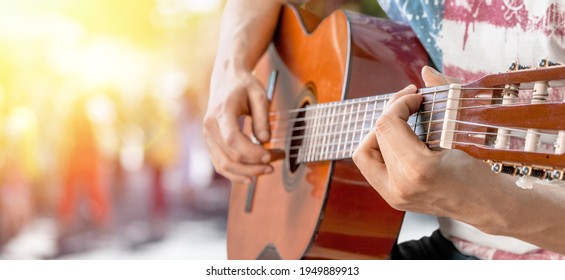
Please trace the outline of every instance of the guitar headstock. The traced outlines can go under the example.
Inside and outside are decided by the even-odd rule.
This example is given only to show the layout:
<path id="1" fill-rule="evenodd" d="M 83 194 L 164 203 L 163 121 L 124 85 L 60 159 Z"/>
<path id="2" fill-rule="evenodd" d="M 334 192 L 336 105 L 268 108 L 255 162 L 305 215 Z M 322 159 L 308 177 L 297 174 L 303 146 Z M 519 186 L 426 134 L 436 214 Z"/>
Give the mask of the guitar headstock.
<path id="1" fill-rule="evenodd" d="M 444 126 L 441 136 L 448 135 L 442 141 L 442 147 L 462 150 L 475 157 L 491 163 L 494 172 L 527 177 L 533 177 L 545 180 L 565 180 L 565 65 L 542 58 L 537 66 L 531 67 L 513 63 L 507 72 L 489 75 L 469 84 L 462 86 L 458 95 L 448 96 L 445 123 L 451 122 L 450 126 Z M 456 105 L 449 105 L 450 100 L 457 100 Z M 457 111 L 453 116 L 449 117 L 449 111 Z"/>

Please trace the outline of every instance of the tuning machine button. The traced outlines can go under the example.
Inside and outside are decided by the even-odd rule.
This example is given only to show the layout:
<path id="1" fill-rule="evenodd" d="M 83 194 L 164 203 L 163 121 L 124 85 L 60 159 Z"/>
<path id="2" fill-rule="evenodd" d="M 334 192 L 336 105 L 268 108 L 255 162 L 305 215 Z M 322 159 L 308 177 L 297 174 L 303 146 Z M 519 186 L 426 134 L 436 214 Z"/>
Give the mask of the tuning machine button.
<path id="1" fill-rule="evenodd" d="M 546 58 L 542 58 L 539 63 L 538 66 L 541 67 L 548 67 L 562 65 L 562 63 L 560 62 L 556 62 L 549 60 Z"/>
<path id="2" fill-rule="evenodd" d="M 516 62 L 512 62 L 508 70 L 510 71 L 514 71 L 530 69 L 532 67 L 528 65 L 522 65 L 515 61 Z"/>

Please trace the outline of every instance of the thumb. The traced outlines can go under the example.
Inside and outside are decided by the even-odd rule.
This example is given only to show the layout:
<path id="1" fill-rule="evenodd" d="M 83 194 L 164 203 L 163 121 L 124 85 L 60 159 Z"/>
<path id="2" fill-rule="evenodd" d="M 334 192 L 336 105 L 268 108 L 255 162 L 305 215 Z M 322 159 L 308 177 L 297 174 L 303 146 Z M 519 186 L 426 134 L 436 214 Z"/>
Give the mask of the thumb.
<path id="1" fill-rule="evenodd" d="M 424 66 L 421 72 L 422 78 L 426 86 L 429 87 L 438 86 L 453 83 L 459 83 L 461 82 L 457 79 L 440 73 L 434 69 L 428 66 Z"/>

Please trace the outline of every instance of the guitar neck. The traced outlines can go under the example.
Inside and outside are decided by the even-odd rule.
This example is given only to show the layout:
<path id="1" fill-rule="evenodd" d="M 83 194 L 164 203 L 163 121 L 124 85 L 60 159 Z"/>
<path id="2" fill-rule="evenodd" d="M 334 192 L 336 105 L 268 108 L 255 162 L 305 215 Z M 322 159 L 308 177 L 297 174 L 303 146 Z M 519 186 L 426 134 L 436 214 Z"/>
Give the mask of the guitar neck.
<path id="1" fill-rule="evenodd" d="M 351 158 L 355 149 L 366 135 L 374 130 L 375 122 L 379 119 L 393 94 L 380 95 L 309 106 L 296 113 L 295 119 L 291 123 L 294 131 L 300 133 L 292 133 L 293 137 L 288 146 L 292 155 L 296 156 L 298 162 L 313 162 L 344 159 Z M 438 148 L 445 114 L 445 106 L 449 85 L 437 87 L 421 89 L 417 91 L 424 97 L 420 110 L 409 118 L 408 124 L 423 142 L 433 149 Z"/>

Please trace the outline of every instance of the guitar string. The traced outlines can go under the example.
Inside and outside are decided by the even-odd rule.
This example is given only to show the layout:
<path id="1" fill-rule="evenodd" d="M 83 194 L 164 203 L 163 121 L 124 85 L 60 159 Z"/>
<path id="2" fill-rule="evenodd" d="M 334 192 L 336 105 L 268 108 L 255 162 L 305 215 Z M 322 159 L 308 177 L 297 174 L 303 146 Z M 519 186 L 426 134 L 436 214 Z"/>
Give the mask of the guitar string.
<path id="1" fill-rule="evenodd" d="M 427 114 L 443 112 L 450 110 L 454 110 L 461 111 L 471 109 L 493 108 L 508 107 L 516 106 L 516 102 L 512 104 L 494 104 L 475 106 L 462 107 L 455 109 L 447 109 L 443 108 L 438 110 L 430 111 L 422 111 L 415 113 L 422 118 Z M 354 114 L 352 115 L 358 115 L 362 113 L 373 112 L 381 113 L 384 110 L 380 109 L 367 110 L 356 112 L 350 112 L 344 115 Z M 375 119 L 373 114 L 373 117 L 369 119 L 365 118 L 359 119 L 353 122 L 372 122 L 376 121 L 381 114 L 379 114 Z M 273 134 L 280 132 L 287 134 L 288 126 L 278 126 L 280 129 L 273 130 Z M 303 126 L 295 126 L 292 132 L 303 130 L 306 128 L 312 128 L 315 126 L 309 125 Z M 543 105 L 556 104 L 563 104 L 563 101 L 556 101 L 554 102 L 547 102 Z M 294 123 L 306 120 L 304 119 L 298 118 L 298 120 L 291 122 Z M 338 126 L 344 123 L 334 123 L 330 126 Z M 423 121 L 419 124 L 427 124 L 429 121 Z M 334 114 L 334 116 L 342 116 L 345 114 Z M 439 120 L 433 120 L 436 121 L 442 122 L 443 118 Z M 538 105 L 529 103 L 525 105 Z M 325 123 L 322 127 L 326 127 Z M 441 114 L 439 117 L 443 117 Z M 286 121 L 285 124 L 289 124 Z M 273 123 L 274 125 L 279 123 Z"/>
<path id="2" fill-rule="evenodd" d="M 358 141 L 354 141 L 350 143 L 345 144 L 346 150 L 338 150 L 332 151 L 321 156 L 319 156 L 319 160 L 332 160 L 339 159 L 350 158 L 352 154 L 355 150 L 357 146 L 362 140 Z M 445 141 L 446 143 L 462 145 L 467 146 L 475 146 L 486 149 L 494 149 L 494 147 L 485 144 L 481 144 L 468 141 L 466 142 L 450 140 L 452 141 Z M 421 141 L 424 143 L 431 149 L 435 148 L 439 148 L 440 140 L 429 140 L 427 141 Z M 525 152 L 521 149 L 512 149 L 508 148 L 504 151 L 514 151 Z M 300 157 L 300 154 L 291 154 L 288 158 L 296 158 Z M 550 145 L 553 143 L 542 143 L 545 144 Z M 295 148 L 289 150 L 297 150 Z M 332 157 L 333 153 L 336 155 Z M 305 162 L 304 160 L 299 163 Z"/>
<path id="3" fill-rule="evenodd" d="M 345 114 L 357 114 L 367 112 L 365 111 L 355 111 L 351 105 L 359 105 L 359 103 L 364 103 L 375 102 L 371 111 L 375 110 L 376 107 L 380 107 L 376 110 L 380 112 L 384 110 L 383 107 L 390 98 L 378 100 L 378 99 L 371 100 L 370 98 L 364 98 L 350 103 L 335 103 L 316 104 L 315 106 L 304 108 L 306 110 L 319 110 L 328 109 L 332 107 L 345 107 L 346 110 L 342 114 L 338 114 L 338 116 Z M 491 107 L 509 106 L 530 105 L 530 98 L 519 98 L 520 102 L 515 102 L 511 104 L 495 104 L 481 105 L 458 108 L 459 110 L 464 109 L 486 108 Z M 485 101 L 504 100 L 504 98 L 492 98 L 476 97 L 474 98 L 447 98 L 423 102 L 422 103 L 423 105 L 428 104 L 436 104 L 445 102 L 450 99 L 455 100 L 464 100 Z M 313 117 L 305 117 L 301 118 L 295 118 L 294 121 L 303 121 L 311 119 Z M 420 115 L 428 113 L 434 113 L 446 110 L 419 112 L 418 114 Z M 551 101 L 544 104 L 562 104 L 562 101 Z M 272 126 L 277 122 L 285 122 L 289 119 L 277 119 L 276 122 L 271 122 Z M 382 100 L 384 105 L 382 106 L 378 106 L 378 101 Z M 347 113 L 347 106 L 351 107 L 351 111 Z M 474 89 L 485 89 L 486 88 L 473 88 Z M 493 88 L 497 90 L 501 88 Z M 530 88 L 526 89 L 530 91 Z"/>
<path id="4" fill-rule="evenodd" d="M 473 109 L 484 108 L 501 107 L 528 105 L 533 105 L 528 99 L 524 99 L 523 101 L 510 104 L 500 104 L 500 103 L 480 105 L 471 106 L 458 108 L 459 109 Z M 429 104 L 440 104 L 445 103 L 450 100 L 464 100 L 485 101 L 504 100 L 500 98 L 446 98 L 433 101 L 430 101 L 425 104 L 424 105 L 424 101 L 421 106 Z M 367 109 L 363 111 L 355 111 L 352 107 L 350 111 L 345 110 L 333 116 L 340 116 L 344 115 L 355 114 L 374 111 L 381 112 L 386 109 L 381 106 L 377 106 L 380 104 L 374 104 L 372 109 Z M 270 124 L 273 125 L 276 123 L 283 123 L 291 121 L 293 122 L 306 121 L 316 117 L 308 115 L 300 118 L 290 118 L 270 120 Z M 323 111 L 327 109 L 333 108 L 335 106 L 330 106 L 326 107 L 322 106 L 318 106 L 314 107 L 311 107 L 311 111 Z M 441 110 L 425 111 L 421 111 L 417 113 L 421 115 L 424 114 L 442 112 L 446 110 Z M 562 104 L 564 101 L 550 101 L 543 104 Z M 376 101 L 366 101 L 364 102 L 354 103 L 358 104 L 374 102 Z M 342 104 L 343 107 L 348 106 Z"/>
<path id="5" fill-rule="evenodd" d="M 485 132 L 467 130 L 444 130 L 448 132 L 453 132 L 459 134 L 482 136 L 492 135 L 493 136 L 507 136 L 512 137 L 519 140 L 526 140 L 526 135 L 518 135 L 510 133 Z M 357 136 L 361 136 L 361 139 L 369 133 L 362 133 L 365 132 L 369 132 L 373 129 L 367 129 L 359 131 L 356 131 L 361 133 L 353 136 L 352 134 L 351 141 L 348 141 L 340 143 L 322 143 L 313 146 L 320 147 L 333 146 L 342 144 L 349 145 L 360 143 L 361 140 L 358 141 L 356 140 Z M 557 134 L 545 133 L 534 133 L 534 134 L 542 136 L 544 135 L 557 136 Z M 300 148 L 303 146 L 294 145 L 296 146 L 290 146 L 288 150 L 295 150 Z M 442 132 L 442 130 L 436 130 L 429 133 L 428 134 L 434 134 Z M 416 134 L 417 137 L 420 138 L 427 135 L 427 134 Z M 529 131 L 519 131 L 517 132 L 527 134 Z M 547 143 L 539 142 L 542 144 L 553 144 L 551 143 Z"/>
<path id="6" fill-rule="evenodd" d="M 312 145 L 313 148 L 318 148 L 327 146 L 346 145 L 352 145 L 360 142 L 362 140 L 357 141 L 356 139 L 359 135 L 362 138 L 369 132 L 374 129 L 365 129 L 356 131 L 354 135 L 351 135 L 351 141 L 347 140 L 340 143 L 323 143 Z M 489 128 L 504 129 L 509 131 L 513 131 L 519 133 L 527 134 L 529 132 L 538 135 L 551 135 L 555 136 L 556 134 L 531 131 L 527 129 L 506 128 L 506 127 L 497 126 L 481 124 L 463 121 L 451 120 L 451 121 L 465 124 L 479 126 Z M 288 150 L 295 150 L 304 146 L 300 145 L 295 145 L 287 147 Z M 462 133 L 469 134 L 469 131 L 463 130 L 450 130 L 451 132 L 458 133 Z M 435 133 L 442 132 L 439 130 L 435 130 L 426 134 L 417 134 L 418 137 L 421 137 L 431 133 Z M 516 135 L 507 134 L 504 136 L 513 136 L 517 138 L 522 139 Z M 476 132 L 476 134 L 488 134 L 485 132 Z M 411 125 L 408 122 L 407 125 Z"/>
<path id="7" fill-rule="evenodd" d="M 445 112 L 449 110 L 458 110 L 458 111 L 474 109 L 494 108 L 505 107 L 510 107 L 515 106 L 520 104 L 514 103 L 512 104 L 500 104 L 478 105 L 474 106 L 462 107 L 455 109 L 447 109 L 443 108 L 435 110 L 429 111 L 420 111 L 415 113 L 422 117 L 428 114 Z M 339 116 L 358 115 L 362 113 L 374 112 L 378 113 L 382 113 L 385 109 L 380 108 L 376 109 L 357 111 L 345 112 L 342 114 L 334 114 L 331 116 Z M 301 122 L 309 121 L 317 118 L 313 116 L 311 117 L 291 119 L 290 121 L 278 122 L 273 122 L 269 124 L 273 126 L 280 124 L 285 124 Z M 295 131 L 300 130 L 306 127 L 310 128 L 314 128 L 316 126 L 308 125 L 303 126 L 295 126 Z M 356 122 L 376 121 L 378 119 L 366 119 L 357 120 Z M 554 104 L 563 104 L 563 102 L 547 102 L 543 105 Z M 284 132 L 286 132 L 288 126 L 278 126 L 284 128 Z M 523 105 L 533 105 L 535 104 L 527 103 Z M 332 125 L 341 124 L 339 123 L 335 123 Z M 283 131 L 281 130 L 272 130 L 275 131 Z M 380 117 L 381 114 L 376 117 Z M 321 125 L 324 127 L 327 125 Z"/>
<path id="8" fill-rule="evenodd" d="M 311 110 L 315 110 L 323 108 L 332 107 L 343 107 L 353 105 L 357 105 L 358 103 L 377 102 L 381 101 L 388 102 L 393 95 L 394 94 L 390 93 L 389 94 L 385 94 L 360 98 L 352 99 L 348 99 L 341 101 L 325 103 L 320 103 L 307 106 L 302 108 L 298 108 L 285 111 L 274 111 L 269 113 L 271 116 L 290 115 L 297 113 L 305 112 Z M 477 97 L 473 98 L 457 98 L 460 100 L 479 100 L 484 101 L 503 100 L 503 98 L 498 98 Z M 503 90 L 503 88 L 493 87 L 478 87 L 476 88 L 461 88 L 462 91 L 473 90 Z M 416 92 L 424 96 L 428 95 L 432 95 L 435 93 L 445 93 L 449 91 L 448 89 L 446 90 L 441 90 L 425 92 Z M 443 99 L 433 100 L 421 102 L 423 104 L 430 104 L 436 102 L 446 101 L 447 98 Z M 533 88 L 521 88 L 518 90 L 533 90 Z"/>
<path id="9" fill-rule="evenodd" d="M 358 99 L 351 102 L 340 103 L 330 104 L 332 103 L 321 104 L 317 104 L 317 105 L 299 109 L 293 111 L 297 112 L 302 110 L 306 112 L 309 110 L 330 109 L 328 108 L 341 106 L 345 107 L 348 106 L 352 109 L 349 113 L 346 110 L 344 114 L 356 114 L 358 119 L 360 113 L 373 112 L 373 118 L 369 121 L 374 121 L 374 116 L 375 110 L 374 108 L 378 106 L 378 101 L 383 101 L 383 106 L 391 98 L 387 96 L 387 99 L 383 98 L 376 97 L 370 98 L 372 97 Z M 478 108 L 508 106 L 523 104 L 531 104 L 526 101 L 529 99 L 524 99 L 520 98 L 519 100 L 525 100 L 524 102 L 520 102 L 509 105 L 495 104 L 476 106 L 467 107 L 461 108 L 455 110 L 460 110 L 474 108 Z M 356 104 L 359 109 L 361 103 L 368 103 L 371 102 L 375 102 L 372 109 L 363 111 L 359 110 L 355 111 L 353 109 Z M 503 100 L 503 98 L 492 98 L 477 97 L 473 98 L 457 98 L 460 100 L 491 101 L 494 100 Z M 337 133 L 328 133 L 318 135 L 320 136 L 334 136 L 329 138 L 335 141 L 335 136 L 339 135 L 340 139 L 343 134 L 347 134 L 351 131 L 340 131 Z M 446 102 L 449 98 L 444 99 L 428 101 L 422 102 L 422 104 L 433 104 L 437 103 Z M 355 121 L 355 127 L 357 127 L 357 123 L 362 122 L 364 127 L 367 121 L 365 117 L 364 119 Z M 426 111 L 417 113 L 420 115 L 422 115 L 433 112 L 432 111 L 424 112 Z M 469 131 L 453 131 L 456 133 L 465 133 L 469 134 Z M 438 90 L 426 93 L 422 93 L 423 95 L 436 93 Z M 273 112 L 275 113 L 270 115 L 277 115 L 281 116 L 280 112 Z M 443 122 L 443 120 L 432 120 L 431 122 Z M 517 130 L 522 133 L 527 133 L 527 130 Z M 430 131 L 428 134 L 436 133 L 441 131 Z M 335 128 L 335 124 L 329 128 L 332 130 Z M 296 118 L 294 122 L 300 121 L 300 118 Z M 381 112 L 383 109 L 377 109 L 376 112 Z M 503 129 L 510 130 L 510 128 L 498 127 Z M 491 88 L 496 90 L 500 90 L 503 88 Z M 284 122 L 279 121 L 274 124 L 279 124 Z M 550 102 L 553 103 L 557 103 L 562 104 L 562 102 Z M 298 129 L 304 130 L 301 126 Z M 366 104 L 365 108 L 368 108 L 368 104 Z M 482 125 L 473 123 L 472 125 Z M 292 140 L 301 139 L 299 138 L 295 138 Z M 441 90 L 440 92 L 445 92 L 445 90 Z M 334 118 L 337 115 L 332 114 Z M 338 114 L 338 116 L 344 115 L 342 114 Z M 303 118 L 303 120 L 307 120 L 307 118 Z M 366 131 L 370 131 L 371 129 L 366 130 Z M 365 131 L 361 129 L 361 132 Z M 497 127 L 495 126 L 489 126 L 492 127 Z M 289 114 L 291 112 L 286 112 Z M 441 110 L 445 111 L 446 109 Z"/>
<path id="10" fill-rule="evenodd" d="M 277 129 L 272 131 L 272 136 L 271 141 L 280 141 L 288 138 L 286 137 L 279 137 L 279 133 L 285 135 L 299 131 L 303 131 L 307 128 L 314 129 L 312 128 L 327 127 L 329 126 L 326 124 L 312 125 L 296 126 L 287 134 L 288 126 L 289 122 L 284 122 L 285 125 L 281 125 L 277 126 Z M 482 108 L 490 108 L 509 107 L 517 105 L 515 104 L 495 104 L 480 106 L 474 106 L 464 107 L 456 109 L 451 109 L 452 110 L 462 111 L 464 110 Z M 379 113 L 383 111 L 381 108 L 376 110 L 366 110 L 354 113 L 352 112 L 345 114 L 336 114 L 333 116 L 341 116 L 345 115 L 354 114 L 358 115 L 361 113 L 371 112 L 375 112 Z M 356 124 L 360 123 L 373 122 L 377 120 L 377 119 L 359 119 L 353 122 Z M 425 121 L 419 122 L 419 124 L 428 124 L 428 122 L 443 122 L 443 118 L 439 120 L 435 120 Z M 429 114 L 433 111 L 425 111 L 417 113 L 420 117 L 425 114 Z M 330 126 L 332 127 L 342 125 L 348 122 L 334 123 Z M 443 108 L 439 110 L 434 110 L 433 113 L 444 112 L 448 110 Z M 563 104 L 563 102 L 547 102 L 549 103 L 544 103 L 545 105 L 550 104 Z M 295 122 L 304 121 L 305 119 L 298 118 Z M 339 131 L 335 133 L 346 133 L 344 132 L 339 132 Z M 380 114 L 376 116 L 380 118 Z M 533 104 L 526 104 L 529 105 L 535 105 Z M 326 134 L 320 134 L 323 136 Z"/>
<path id="11" fill-rule="evenodd" d="M 351 156 L 355 150 L 356 146 L 355 148 L 347 150 L 341 151 L 336 152 L 336 156 L 334 157 L 321 158 L 315 161 L 333 160 L 351 158 Z M 491 149 L 493 148 L 487 145 L 470 142 L 450 141 L 445 141 L 450 144 L 467 145 L 476 146 L 482 148 L 487 149 Z M 430 148 L 438 148 L 440 140 L 430 140 L 428 141 L 422 141 Z M 301 155 L 295 154 L 289 156 L 290 159 L 297 158 Z M 512 149 L 506 149 L 509 151 L 518 151 L 522 152 L 522 150 Z M 312 162 L 314 161 L 298 161 L 298 163 L 303 163 Z M 338 153 L 342 156 L 338 156 L 337 154 Z"/>
<path id="12" fill-rule="evenodd" d="M 309 110 L 309 108 L 315 109 L 317 106 L 326 105 L 333 106 L 356 105 L 360 103 L 376 101 L 388 101 L 395 93 L 388 93 L 384 94 L 352 99 L 348 99 L 341 101 L 325 103 L 316 104 L 301 108 L 292 109 L 285 111 L 275 111 L 269 113 L 272 115 L 278 115 L 298 113 Z M 416 93 L 424 96 L 431 95 L 444 92 L 445 93 L 449 91 L 448 84 L 443 86 L 434 87 L 418 89 Z M 505 88 L 497 87 L 463 87 L 459 89 L 463 91 L 470 90 L 502 90 Z M 518 90 L 530 90 L 534 88 L 521 88 Z"/>
<path id="13" fill-rule="evenodd" d="M 314 136 L 301 135 L 288 138 L 285 137 L 281 138 L 273 138 L 268 142 L 273 143 L 278 143 L 286 141 L 290 141 L 301 140 L 309 137 L 312 138 L 322 136 L 340 136 L 344 134 L 347 136 L 351 134 L 362 133 L 368 131 L 374 130 L 374 126 L 366 129 L 364 128 L 361 130 L 353 129 L 355 130 L 345 130 L 331 131 L 327 133 L 318 134 Z M 433 125 L 443 124 L 444 120 L 436 120 L 417 122 L 419 123 L 411 122 L 407 123 L 413 131 L 414 130 L 429 123 Z M 517 132 L 518 133 L 526 133 L 529 131 L 527 129 L 523 129 L 523 130 L 505 127 L 501 127 L 500 129 Z M 530 131 L 531 134 L 543 136 L 544 135 L 555 135 L 552 133 L 546 133 L 539 131 Z M 427 134 L 442 133 L 443 129 L 429 131 Z M 418 137 L 427 135 L 425 134 L 417 134 Z M 453 132 L 456 130 L 451 130 L 449 131 Z M 358 123 L 363 121 L 357 121 Z M 476 125 L 482 125 L 477 123 Z M 335 128 L 340 128 L 336 126 Z M 504 134 L 500 134 L 504 136 Z"/>
<path id="14" fill-rule="evenodd" d="M 348 150 L 339 151 L 333 152 L 337 155 L 334 157 L 321 158 L 321 160 L 330 160 L 350 158 L 352 154 L 355 150 L 356 146 L 352 147 L 352 148 Z M 494 149 L 493 147 L 488 145 L 471 142 L 451 141 L 445 141 L 446 143 L 453 144 L 468 146 L 474 146 L 479 147 L 485 149 Z M 440 140 L 431 140 L 427 141 L 422 141 L 431 149 L 440 147 L 439 144 Z M 521 149 L 513 149 L 508 148 L 503 150 L 507 151 L 527 152 Z M 293 154 L 288 157 L 291 158 L 297 158 L 300 156 L 297 154 Z M 359 145 L 360 142 L 354 143 Z M 343 155 L 338 157 L 337 154 Z M 303 161 L 297 163 L 303 163 Z M 550 143 L 544 143 L 547 144 L 552 144 Z"/>

